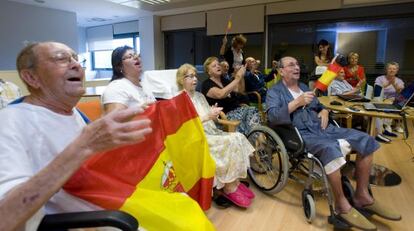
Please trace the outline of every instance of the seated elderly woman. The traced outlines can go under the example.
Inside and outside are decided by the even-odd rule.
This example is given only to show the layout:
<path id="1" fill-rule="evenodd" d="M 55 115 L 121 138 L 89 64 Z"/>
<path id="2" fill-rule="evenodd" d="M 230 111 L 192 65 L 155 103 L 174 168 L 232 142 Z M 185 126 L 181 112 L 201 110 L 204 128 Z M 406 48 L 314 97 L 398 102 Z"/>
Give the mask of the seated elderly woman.
<path id="1" fill-rule="evenodd" d="M 245 106 L 240 106 L 241 102 L 240 97 L 235 93 L 244 92 L 244 79 L 243 79 L 246 70 L 244 66 L 241 66 L 234 76 L 234 80 L 230 81 L 223 78 L 222 75 L 221 67 L 216 57 L 208 57 L 204 63 L 204 70 L 209 75 L 209 79 L 206 79 L 202 84 L 202 92 L 206 97 L 207 100 L 210 105 L 217 105 L 223 108 L 223 112 L 225 112 L 230 120 L 237 120 L 241 121 L 237 131 L 247 135 L 251 128 L 260 123 L 260 117 L 258 111 L 255 107 Z"/>
<path id="2" fill-rule="evenodd" d="M 140 56 L 136 54 L 133 48 L 126 46 L 115 48 L 112 54 L 112 58 L 113 76 L 109 84 L 102 95 L 102 103 L 104 107 L 105 114 L 116 109 L 123 109 L 135 105 L 143 106 L 144 105 L 155 102 L 156 100 L 152 93 L 143 89 L 140 83 L 141 79 L 140 78 L 142 71 L 141 60 Z"/>
<path id="3" fill-rule="evenodd" d="M 204 96 L 200 93 L 195 91 L 197 84 L 197 77 L 195 67 L 189 64 L 183 64 L 177 71 L 177 80 L 178 88 L 187 92 L 191 99 L 201 119 L 210 149 L 211 154 L 216 163 L 216 169 L 215 180 L 217 189 L 223 188 L 224 196 L 240 207 L 248 207 L 251 203 L 251 199 L 254 198 L 254 193 L 247 187 L 238 180 L 241 178 L 245 178 L 247 170 L 249 166 L 249 156 L 253 153 L 254 149 L 243 134 L 236 132 L 230 133 L 224 132 L 218 129 L 213 121 L 217 119 L 218 115 L 222 109 L 216 105 L 210 107 Z"/>
<path id="4" fill-rule="evenodd" d="M 396 62 L 388 62 L 385 67 L 385 75 L 378 76 L 375 81 L 375 84 L 383 87 L 384 99 L 387 99 L 393 101 L 397 94 L 401 92 L 404 88 L 404 82 L 399 78 L 397 76 L 399 69 L 399 64 Z M 393 133 L 393 131 L 391 127 L 392 123 L 392 119 L 384 119 L 376 118 L 376 124 L 377 134 L 376 139 L 381 142 L 385 142 L 387 143 L 391 142 L 391 140 L 381 135 L 382 134 L 391 137 L 397 137 L 397 134 Z M 400 125 L 398 121 L 395 130 L 398 132 L 402 133 L 404 132 Z"/>
<path id="5" fill-rule="evenodd" d="M 349 95 L 358 94 L 360 90 L 359 88 L 355 88 L 347 82 L 344 78 L 345 78 L 345 74 L 344 69 L 341 69 L 337 76 L 332 82 L 329 86 L 329 88 L 328 92 L 330 92 L 330 95 Z"/>
<path id="6" fill-rule="evenodd" d="M 363 66 L 359 64 L 359 54 L 355 52 L 350 52 L 348 55 L 348 64 L 345 68 L 344 66 L 345 76 L 345 80 L 349 82 L 353 87 L 362 88 L 366 82 L 365 71 Z"/>

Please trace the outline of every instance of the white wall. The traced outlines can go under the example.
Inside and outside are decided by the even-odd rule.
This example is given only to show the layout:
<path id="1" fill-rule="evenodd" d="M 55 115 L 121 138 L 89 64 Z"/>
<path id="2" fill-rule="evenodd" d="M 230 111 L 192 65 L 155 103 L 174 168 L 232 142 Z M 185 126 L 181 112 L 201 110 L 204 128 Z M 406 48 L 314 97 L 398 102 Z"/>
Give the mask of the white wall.
<path id="1" fill-rule="evenodd" d="M 64 43 L 68 45 L 74 49 L 78 49 L 78 31 L 76 18 L 76 14 L 64 11 L 44 8 L 6 1 L 1 1 L 0 6 L 0 13 L 1 17 L 0 24 L 0 70 L 12 70 L 16 69 L 15 64 L 15 60 L 18 52 L 23 48 L 25 43 L 29 41 L 44 41 L 51 40 Z"/>
<path id="2" fill-rule="evenodd" d="M 139 34 L 141 41 L 141 54 L 144 70 L 151 70 L 162 69 L 165 67 L 164 60 L 163 37 L 160 27 L 160 17 L 156 16 L 147 16 L 139 18 Z"/>
<path id="3" fill-rule="evenodd" d="M 77 52 L 79 53 L 83 53 L 87 52 L 86 41 L 87 43 L 86 36 L 86 28 L 84 27 L 78 27 L 78 48 Z"/>

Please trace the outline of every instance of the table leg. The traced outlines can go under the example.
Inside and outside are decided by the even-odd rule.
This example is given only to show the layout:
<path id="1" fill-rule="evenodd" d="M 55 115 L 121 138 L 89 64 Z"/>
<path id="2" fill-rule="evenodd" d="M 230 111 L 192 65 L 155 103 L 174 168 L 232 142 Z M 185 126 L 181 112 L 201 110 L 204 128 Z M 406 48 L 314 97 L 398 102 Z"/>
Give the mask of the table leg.
<path id="1" fill-rule="evenodd" d="M 369 125 L 370 129 L 369 134 L 371 136 L 376 136 L 376 117 L 369 117 L 370 119 L 370 127 Z"/>

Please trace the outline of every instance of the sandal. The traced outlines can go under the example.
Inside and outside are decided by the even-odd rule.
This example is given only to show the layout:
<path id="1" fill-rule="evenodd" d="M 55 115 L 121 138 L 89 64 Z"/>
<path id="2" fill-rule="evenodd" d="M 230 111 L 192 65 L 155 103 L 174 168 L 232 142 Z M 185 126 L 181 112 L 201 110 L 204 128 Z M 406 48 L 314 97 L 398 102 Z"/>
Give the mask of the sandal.
<path id="1" fill-rule="evenodd" d="M 241 183 L 238 186 L 238 187 L 244 194 L 245 195 L 250 199 L 256 198 L 255 197 L 255 195 L 245 184 Z"/>
<path id="2" fill-rule="evenodd" d="M 371 205 L 367 205 L 362 207 L 363 208 L 358 208 L 356 207 L 357 210 L 361 212 L 364 216 L 368 216 L 377 215 L 385 219 L 397 221 L 402 219 L 401 215 L 385 207 L 375 200 Z"/>
<path id="3" fill-rule="evenodd" d="M 240 207 L 245 208 L 249 207 L 251 203 L 251 200 L 246 196 L 244 194 L 240 189 L 239 187 L 238 187 L 235 192 L 229 193 L 223 193 L 223 196 L 232 202 L 236 205 Z"/>
<path id="4" fill-rule="evenodd" d="M 365 217 L 354 208 L 352 207 L 350 211 L 346 213 L 341 213 L 336 216 L 338 216 L 345 222 L 354 227 L 364 230 L 377 230 L 377 227 L 373 224 Z"/>

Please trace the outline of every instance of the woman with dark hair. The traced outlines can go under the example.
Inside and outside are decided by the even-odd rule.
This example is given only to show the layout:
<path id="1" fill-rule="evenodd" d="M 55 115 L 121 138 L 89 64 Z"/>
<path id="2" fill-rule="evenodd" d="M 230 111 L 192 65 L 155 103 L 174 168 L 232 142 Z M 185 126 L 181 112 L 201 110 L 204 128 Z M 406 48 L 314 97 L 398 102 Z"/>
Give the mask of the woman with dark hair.
<path id="1" fill-rule="evenodd" d="M 318 50 L 317 54 L 315 54 L 314 60 L 316 65 L 319 66 L 328 66 L 328 65 L 331 61 L 333 57 L 332 56 L 332 49 L 328 41 L 324 39 L 322 39 L 317 43 Z"/>
<path id="2" fill-rule="evenodd" d="M 116 109 L 124 109 L 130 106 L 135 105 L 142 106 L 156 101 L 152 93 L 143 89 L 140 83 L 141 79 L 140 78 L 142 71 L 141 60 L 140 56 L 136 54 L 133 48 L 126 46 L 115 48 L 112 54 L 112 63 L 113 75 L 111 81 L 105 90 L 101 98 L 105 113 L 109 112 Z"/>
<path id="3" fill-rule="evenodd" d="M 221 58 L 222 58 L 228 62 L 229 66 L 228 74 L 231 75 L 236 67 L 237 70 L 237 68 L 245 63 L 244 58 L 243 48 L 246 44 L 247 43 L 247 39 L 241 34 L 240 34 L 232 38 L 232 40 L 231 47 L 227 47 L 227 35 L 223 38 L 223 42 L 221 47 L 220 50 L 220 54 Z"/>

